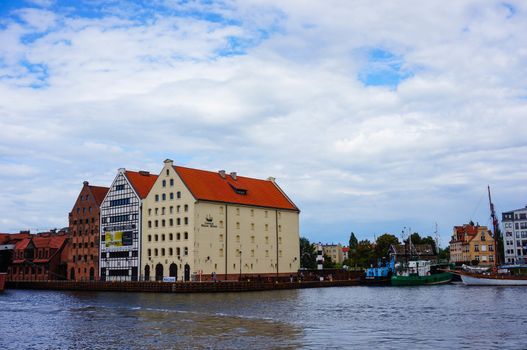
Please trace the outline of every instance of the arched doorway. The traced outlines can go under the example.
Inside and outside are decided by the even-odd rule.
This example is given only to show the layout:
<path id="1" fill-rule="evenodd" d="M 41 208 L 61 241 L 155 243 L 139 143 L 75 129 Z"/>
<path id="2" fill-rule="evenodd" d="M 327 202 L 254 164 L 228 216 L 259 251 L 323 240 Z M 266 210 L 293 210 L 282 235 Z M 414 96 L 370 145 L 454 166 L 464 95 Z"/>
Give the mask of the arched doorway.
<path id="1" fill-rule="evenodd" d="M 89 277 L 90 281 L 93 281 L 95 276 L 94 275 L 94 268 L 92 267 L 90 268 Z"/>
<path id="2" fill-rule="evenodd" d="M 156 281 L 162 281 L 163 277 L 163 265 L 160 263 L 159 262 L 156 266 L 155 271 L 155 275 Z"/>
<path id="3" fill-rule="evenodd" d="M 184 267 L 184 280 L 186 281 L 190 281 L 190 267 L 188 263 L 186 263 Z"/>
<path id="4" fill-rule="evenodd" d="M 72 267 L 70 270 L 70 280 L 75 280 L 75 269 Z"/>
<path id="5" fill-rule="evenodd" d="M 150 279 L 150 266 L 148 265 L 146 265 L 144 271 L 144 279 L 145 281 L 149 281 Z"/>
<path id="6" fill-rule="evenodd" d="M 172 263 L 169 267 L 169 276 L 171 277 L 175 277 L 175 278 L 177 282 L 177 265 L 174 263 Z"/>

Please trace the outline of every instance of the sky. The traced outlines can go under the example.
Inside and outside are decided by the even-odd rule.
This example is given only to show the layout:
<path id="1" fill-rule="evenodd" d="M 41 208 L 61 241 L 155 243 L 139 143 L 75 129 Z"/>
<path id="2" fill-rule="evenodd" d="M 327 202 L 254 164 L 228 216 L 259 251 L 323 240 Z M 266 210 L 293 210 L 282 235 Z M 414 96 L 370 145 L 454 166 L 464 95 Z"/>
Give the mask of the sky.
<path id="1" fill-rule="evenodd" d="M 0 2 L 0 232 L 34 231 L 67 226 L 68 215 L 85 179 L 93 185 L 109 186 L 120 168 L 160 172 L 167 157 L 179 165 L 214 171 L 221 170 L 264 179 L 272 175 L 300 209 L 301 236 L 324 243 L 347 243 L 351 231 L 360 239 L 373 239 L 386 232 L 402 237 L 404 230 L 434 236 L 436 224 L 441 247 L 447 246 L 453 227 L 472 221 L 490 226 L 487 189 L 490 184 L 497 213 L 527 206 L 527 13 L 527 3 L 520 1 L 330 1 L 293 1 L 264 0 L 222 1 L 124 1 L 22 0 Z"/>

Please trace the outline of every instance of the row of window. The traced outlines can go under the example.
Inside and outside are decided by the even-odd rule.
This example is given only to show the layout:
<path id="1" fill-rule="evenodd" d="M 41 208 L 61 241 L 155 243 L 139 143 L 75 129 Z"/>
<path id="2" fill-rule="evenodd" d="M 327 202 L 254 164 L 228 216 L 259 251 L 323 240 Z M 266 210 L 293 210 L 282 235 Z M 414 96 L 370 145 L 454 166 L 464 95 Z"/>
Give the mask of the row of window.
<path id="1" fill-rule="evenodd" d="M 236 249 L 235 255 L 236 257 L 240 257 L 243 255 L 243 251 L 238 249 Z M 219 250 L 219 256 L 222 257 L 224 256 L 224 250 L 225 249 L 221 248 Z M 251 258 L 255 256 L 255 250 L 253 249 L 251 249 L 249 253 Z M 265 250 L 265 257 L 269 257 L 269 250 Z M 279 250 L 278 253 L 279 257 L 282 257 L 282 250 Z"/>
<path id="2" fill-rule="evenodd" d="M 170 186 L 173 187 L 174 185 L 174 179 L 170 179 L 169 182 Z M 162 187 L 166 187 L 167 183 L 166 180 L 163 180 L 162 183 Z"/>
<path id="3" fill-rule="evenodd" d="M 110 207 L 117 206 L 125 205 L 129 205 L 130 203 L 130 199 L 129 197 L 127 198 L 123 198 L 112 200 L 110 200 Z"/>
<path id="4" fill-rule="evenodd" d="M 159 241 L 159 235 L 157 234 L 153 235 L 153 236 L 149 234 L 147 237 L 148 238 L 148 242 L 152 242 L 152 238 L 154 238 L 154 241 Z M 173 235 L 172 233 L 169 233 L 168 236 L 169 241 L 173 241 L 174 236 Z M 176 233 L 176 239 L 177 241 L 181 240 L 181 233 Z M 188 240 L 188 232 L 184 232 L 183 236 L 185 240 Z M 165 234 L 161 234 L 161 241 L 165 241 L 166 236 Z"/>
<path id="5" fill-rule="evenodd" d="M 219 234 L 218 239 L 219 237 L 219 242 L 223 242 L 224 236 L 223 234 Z M 240 235 L 236 235 L 235 237 L 236 243 L 239 243 L 240 241 Z M 255 236 L 253 235 L 249 238 L 251 239 L 251 243 L 256 243 L 255 240 Z M 268 244 L 269 244 L 270 240 L 269 241 L 269 236 L 265 236 L 265 243 Z M 281 244 L 282 242 L 282 237 L 279 236 L 278 239 L 278 244 Z"/>
<path id="6" fill-rule="evenodd" d="M 154 256 L 159 256 L 159 253 L 161 253 L 161 256 L 165 256 L 166 250 L 165 248 L 157 249 L 159 248 L 155 248 L 152 250 L 153 249 L 149 249 L 147 250 L 147 254 L 150 258 L 152 255 L 152 251 L 154 254 Z M 183 256 L 188 256 L 188 247 L 184 247 L 183 250 Z M 173 248 L 168 248 L 168 255 L 172 257 L 174 252 Z M 181 248 L 177 247 L 176 250 L 176 256 L 181 256 Z"/>
<path id="7" fill-rule="evenodd" d="M 84 224 L 95 223 L 95 219 L 93 216 L 92 218 L 80 219 L 77 221 L 78 220 L 73 220 L 73 225 L 80 224 Z"/>
<path id="8" fill-rule="evenodd" d="M 84 244 L 82 243 L 73 243 L 73 247 L 74 249 L 77 248 L 88 248 L 88 242 L 84 242 Z M 90 242 L 90 247 L 93 248 L 94 246 L 94 242 L 92 242 L 94 241 Z"/>
<path id="9" fill-rule="evenodd" d="M 157 203 L 160 199 L 163 201 L 167 200 L 167 196 L 166 193 L 162 193 L 160 198 L 159 194 L 156 194 L 154 198 Z M 177 199 L 181 199 L 181 192 L 179 191 L 177 192 L 176 193 L 176 197 Z M 174 199 L 174 194 L 175 193 L 171 192 L 169 194 L 169 199 L 172 200 Z"/>
<path id="10" fill-rule="evenodd" d="M 82 230 L 76 231 L 74 229 L 73 234 L 73 236 L 76 236 L 78 232 L 78 234 L 80 237 L 83 233 Z M 95 234 L 95 230 L 93 229 L 91 229 L 91 234 Z M 90 230 L 85 230 L 85 234 L 87 235 L 89 231 Z M 97 232 L 98 234 L 98 230 L 97 228 Z"/>
<path id="11" fill-rule="evenodd" d="M 88 255 L 76 255 L 78 256 L 73 255 L 73 262 L 87 262 L 88 260 Z M 94 255 L 89 255 L 90 261 L 93 261 L 94 259 Z"/>
<path id="12" fill-rule="evenodd" d="M 86 213 L 86 209 L 88 208 L 84 207 L 82 209 L 83 214 L 84 213 Z M 92 209 L 91 205 L 88 209 L 89 213 L 93 212 L 92 211 Z M 80 213 L 81 208 L 79 207 L 77 207 L 77 213 Z"/>
<path id="13" fill-rule="evenodd" d="M 150 219 L 148 222 L 148 228 L 150 228 L 155 227 L 155 228 L 159 227 L 160 222 L 158 221 L 160 220 L 154 220 L 153 223 Z M 170 218 L 168 221 L 168 226 L 172 227 L 173 225 L 174 227 L 174 219 Z M 183 225 L 188 225 L 189 221 L 188 217 L 184 217 L 183 220 Z M 162 219 L 161 222 L 161 227 L 166 227 L 167 221 L 168 220 Z M 176 221 L 176 225 L 179 226 L 181 225 L 181 218 L 177 218 Z M 151 225 L 153 224 L 154 226 Z"/>
<path id="14" fill-rule="evenodd" d="M 174 210 L 174 206 L 170 206 L 169 209 L 169 214 L 173 214 Z M 188 212 L 189 206 L 186 204 L 183 206 L 184 212 Z M 181 205 L 177 205 L 176 208 L 176 212 L 179 213 L 181 212 Z M 166 212 L 165 207 L 161 207 L 161 211 L 161 215 L 165 215 Z M 155 208 L 154 211 L 154 215 L 158 215 L 159 214 L 159 210 L 160 208 Z M 148 210 L 148 215 L 151 216 L 152 214 L 152 210 L 150 207 Z"/>

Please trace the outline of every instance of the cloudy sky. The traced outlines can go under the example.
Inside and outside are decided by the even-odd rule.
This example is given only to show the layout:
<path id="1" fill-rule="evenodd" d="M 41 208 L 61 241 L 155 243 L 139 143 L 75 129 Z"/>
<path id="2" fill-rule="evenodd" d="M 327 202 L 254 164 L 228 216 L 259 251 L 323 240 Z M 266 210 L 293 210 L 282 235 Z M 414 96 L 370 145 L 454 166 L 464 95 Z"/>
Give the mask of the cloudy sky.
<path id="1" fill-rule="evenodd" d="M 446 245 L 453 225 L 474 221 L 490 225 L 486 189 L 490 184 L 498 213 L 527 205 L 527 3 L 520 1 L 294 1 L 254 0 L 232 1 L 17 1 L 0 1 L 0 233 L 67 226 L 67 216 L 84 181 L 108 187 L 120 167 L 158 172 L 168 157 L 180 165 L 217 171 L 223 169 L 258 178 L 274 177 L 301 209 L 301 234 L 314 241 L 346 242 L 352 230 L 362 239 L 389 232 L 399 235 L 405 226 L 424 234 L 432 234 L 437 222 L 442 246 Z"/>

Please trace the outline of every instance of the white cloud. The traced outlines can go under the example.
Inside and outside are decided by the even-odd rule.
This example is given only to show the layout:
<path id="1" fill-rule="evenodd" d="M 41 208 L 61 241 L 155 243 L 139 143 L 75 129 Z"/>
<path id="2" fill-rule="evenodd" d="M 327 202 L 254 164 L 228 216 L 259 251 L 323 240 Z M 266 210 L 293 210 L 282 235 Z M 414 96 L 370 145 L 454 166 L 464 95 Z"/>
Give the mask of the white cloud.
<path id="1" fill-rule="evenodd" d="M 28 200 L 43 187 L 56 186 L 57 208 L 38 211 L 40 203 L 31 203 L 33 215 L 0 224 L 0 231 L 35 225 L 44 217 L 63 217 L 65 225 L 71 201 L 83 180 L 100 185 L 109 184 L 119 166 L 157 171 L 165 157 L 187 165 L 214 170 L 222 168 L 257 177 L 277 176 L 279 183 L 302 209 L 302 230 L 317 240 L 345 241 L 351 229 L 363 237 L 408 226 L 429 234 L 437 220 L 446 241 L 451 226 L 468 221 L 481 194 L 490 182 L 501 211 L 524 205 L 527 190 L 522 181 L 526 170 L 520 160 L 525 152 L 527 99 L 525 80 L 527 53 L 522 33 L 527 31 L 524 4 L 514 3 L 517 10 L 513 16 L 498 2 L 461 1 L 446 7 L 442 2 L 414 2 L 396 5 L 392 2 L 276 2 L 249 1 L 207 5 L 191 3 L 195 8 L 175 7 L 172 12 L 159 12 L 143 21 L 127 15 L 138 9 L 108 10 L 106 16 L 88 18 L 64 11 L 18 9 L 22 22 L 8 21 L 0 32 L 0 164 L 7 170 L 0 175 L 0 185 L 11 184 L 2 208 L 14 218 Z M 413 75 L 394 88 L 364 86 L 358 78 L 368 59 L 364 53 L 376 47 L 395 54 Z M 180 15 L 184 10 L 217 12 L 227 19 L 227 23 Z M 243 55 L 217 55 L 231 45 L 233 36 L 249 42 Z M 23 182 L 24 170 L 39 168 L 39 178 L 30 183 Z M 42 36 L 26 43 L 21 38 L 44 30 Z M 482 222 L 488 216 L 483 206 L 473 219 Z M 16 185 L 27 186 L 29 195 L 16 194 Z M 29 87 L 43 79 L 47 85 L 39 89 Z M 45 69 L 46 77 L 34 67 Z"/>

